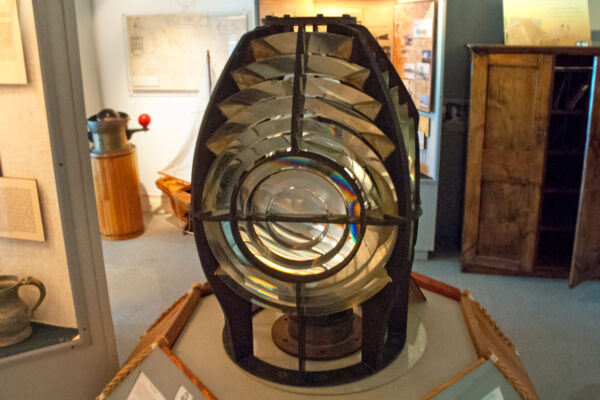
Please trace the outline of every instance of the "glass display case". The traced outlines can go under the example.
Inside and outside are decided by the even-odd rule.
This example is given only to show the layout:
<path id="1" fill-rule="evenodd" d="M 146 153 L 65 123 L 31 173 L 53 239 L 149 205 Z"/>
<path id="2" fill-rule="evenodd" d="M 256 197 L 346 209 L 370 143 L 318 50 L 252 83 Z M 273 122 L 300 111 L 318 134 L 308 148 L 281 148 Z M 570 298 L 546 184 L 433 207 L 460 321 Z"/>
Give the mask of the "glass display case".
<path id="1" fill-rule="evenodd" d="M 118 366 L 94 204 L 81 85 L 73 2 L 9 1 L 0 4 L 0 10 L 19 31 L 6 48 L 0 48 L 0 58 L 11 49 L 23 49 L 27 80 L 25 84 L 11 85 L 0 84 L 0 96 L 4 105 L 0 108 L 0 358 L 2 398 L 45 398 L 48 392 L 59 398 L 88 398 L 99 390 Z M 73 384 L 64 386 L 67 375 Z"/>

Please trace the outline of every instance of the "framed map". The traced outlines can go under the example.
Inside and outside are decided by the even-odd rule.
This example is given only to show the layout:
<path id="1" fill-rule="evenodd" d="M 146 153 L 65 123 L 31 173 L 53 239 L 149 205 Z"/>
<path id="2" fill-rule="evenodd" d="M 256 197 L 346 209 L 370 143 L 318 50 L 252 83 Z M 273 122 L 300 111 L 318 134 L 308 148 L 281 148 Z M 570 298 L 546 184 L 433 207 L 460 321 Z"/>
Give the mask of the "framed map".
<path id="1" fill-rule="evenodd" d="M 231 52 L 235 47 L 239 39 L 247 30 L 247 14 L 223 16 L 203 14 L 184 13 L 186 14 L 170 14 L 125 16 L 125 25 L 127 36 L 128 70 L 130 91 L 135 93 L 146 92 L 197 92 L 208 71 L 221 71 Z"/>

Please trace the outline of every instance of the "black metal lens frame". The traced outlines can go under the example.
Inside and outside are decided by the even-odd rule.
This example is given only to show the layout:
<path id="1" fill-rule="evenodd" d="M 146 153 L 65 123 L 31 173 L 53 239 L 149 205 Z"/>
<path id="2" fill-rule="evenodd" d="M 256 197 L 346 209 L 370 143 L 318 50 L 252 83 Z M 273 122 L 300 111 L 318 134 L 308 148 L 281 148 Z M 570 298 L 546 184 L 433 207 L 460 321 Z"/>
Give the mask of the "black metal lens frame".
<path id="1" fill-rule="evenodd" d="M 223 337 L 224 346 L 231 359 L 247 371 L 257 376 L 277 383 L 301 386 L 326 386 L 352 382 L 375 373 L 391 363 L 403 350 L 406 338 L 409 281 L 412 262 L 412 250 L 417 234 L 418 210 L 412 208 L 408 159 L 399 120 L 389 89 L 398 86 L 400 101 L 408 105 L 409 118 L 417 131 L 418 113 L 392 64 L 367 29 L 357 24 L 355 18 L 344 16 L 339 18 L 323 17 L 285 18 L 266 17 L 264 25 L 244 35 L 240 40 L 224 69 L 209 102 L 199 134 L 194 158 L 191 207 L 196 244 L 204 272 L 222 308 L 225 318 Z M 298 370 L 276 367 L 254 356 L 252 318 L 259 309 L 228 286 L 222 277 L 215 274 L 220 265 L 209 247 L 202 221 L 230 221 L 234 224 L 241 220 L 261 217 L 239 216 L 234 204 L 228 215 L 214 217 L 210 210 L 202 210 L 202 198 L 207 173 L 216 156 L 205 146 L 210 136 L 226 119 L 216 106 L 238 90 L 230 72 L 254 61 L 252 54 L 248 51 L 250 41 L 277 33 L 297 31 L 296 59 L 293 88 L 291 138 L 291 154 L 310 156 L 305 152 L 298 152 L 298 139 L 302 133 L 302 119 L 304 96 L 301 89 L 304 83 L 303 65 L 305 61 L 304 38 L 305 26 L 319 27 L 326 26 L 326 31 L 353 38 L 352 62 L 370 70 L 370 74 L 363 87 L 364 92 L 382 104 L 381 111 L 373 122 L 394 144 L 396 150 L 383 162 L 395 187 L 398 206 L 398 216 L 385 216 L 383 221 L 360 217 L 359 223 L 363 234 L 367 224 L 384 225 L 398 225 L 398 237 L 390 258 L 385 266 L 392 282 L 362 304 L 362 335 L 361 362 L 344 368 L 319 372 L 305 371 L 304 315 L 302 300 L 302 286 L 306 280 L 296 279 L 296 314 L 298 318 L 299 333 Z M 309 216 L 311 222 L 356 223 L 345 216 Z M 268 221 L 305 222 L 306 216 L 273 216 Z M 273 275 L 273 270 L 264 266 L 250 254 L 243 254 L 263 272 Z M 418 172 L 414 192 L 417 208 L 419 203 Z M 275 278 L 290 281 L 289 273 Z M 419 164 L 418 151 L 415 156 L 417 169 Z M 416 134 L 413 139 L 418 150 L 418 140 Z M 240 249 L 245 249 L 244 243 L 238 243 Z M 337 266 L 332 273 L 338 272 Z"/>

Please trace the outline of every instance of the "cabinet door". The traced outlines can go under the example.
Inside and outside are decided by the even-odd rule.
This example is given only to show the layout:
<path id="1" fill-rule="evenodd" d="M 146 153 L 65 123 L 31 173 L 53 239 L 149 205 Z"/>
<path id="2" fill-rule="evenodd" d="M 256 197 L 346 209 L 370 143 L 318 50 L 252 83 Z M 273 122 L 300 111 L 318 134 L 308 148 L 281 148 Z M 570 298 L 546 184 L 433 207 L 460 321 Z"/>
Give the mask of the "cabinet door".
<path id="1" fill-rule="evenodd" d="M 569 282 L 571 288 L 586 280 L 600 278 L 600 156 L 600 75 L 596 72 L 595 88 L 591 106 L 592 112 L 588 137 L 579 210 Z"/>
<path id="2" fill-rule="evenodd" d="M 475 55 L 473 56 L 470 119 L 462 252 L 464 269 L 472 271 L 489 269 L 531 274 L 534 263 L 549 107 L 553 69 L 553 55 L 535 54 L 497 54 Z"/>

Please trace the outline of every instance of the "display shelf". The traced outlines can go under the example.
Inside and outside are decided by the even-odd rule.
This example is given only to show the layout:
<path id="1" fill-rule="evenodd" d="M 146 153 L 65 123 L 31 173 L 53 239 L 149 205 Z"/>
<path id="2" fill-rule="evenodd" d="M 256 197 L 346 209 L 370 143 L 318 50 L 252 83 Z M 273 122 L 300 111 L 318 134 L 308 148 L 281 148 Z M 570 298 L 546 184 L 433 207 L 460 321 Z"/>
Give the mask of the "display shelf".
<path id="1" fill-rule="evenodd" d="M 51 325 L 42 323 L 32 322 L 32 333 L 30 337 L 23 341 L 9 346 L 0 347 L 0 358 L 6 357 L 41 348 L 73 340 L 78 336 L 78 329 Z"/>

